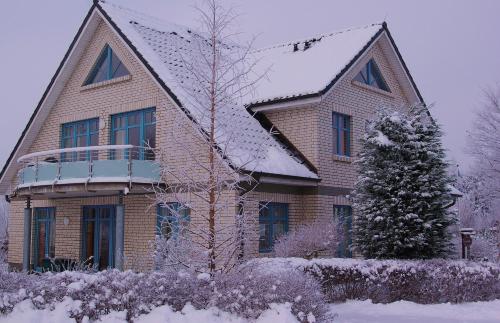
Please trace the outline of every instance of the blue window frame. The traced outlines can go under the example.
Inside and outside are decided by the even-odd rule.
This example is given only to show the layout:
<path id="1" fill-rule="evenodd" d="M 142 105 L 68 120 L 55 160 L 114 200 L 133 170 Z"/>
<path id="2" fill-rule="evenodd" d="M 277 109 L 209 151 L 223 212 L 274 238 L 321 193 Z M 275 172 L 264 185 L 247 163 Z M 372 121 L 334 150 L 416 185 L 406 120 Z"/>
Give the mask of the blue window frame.
<path id="1" fill-rule="evenodd" d="M 156 144 L 156 109 L 152 108 L 112 115 L 111 144 L 116 145 L 129 144 L 135 146 L 130 153 L 129 151 L 123 156 L 114 155 L 116 159 L 125 158 L 129 158 L 128 154 L 132 153 L 131 159 L 148 160 L 154 160 L 155 157 L 153 149 L 141 148 L 139 147 L 146 147 L 155 148 Z"/>
<path id="2" fill-rule="evenodd" d="M 339 243 L 337 250 L 336 256 L 344 258 L 351 258 L 352 256 L 351 245 L 352 247 L 352 210 L 351 206 L 345 205 L 334 205 L 333 207 L 334 217 L 337 221 L 338 225 L 339 233 L 343 235 L 343 239 Z"/>
<path id="3" fill-rule="evenodd" d="M 97 146 L 99 143 L 99 119 L 96 118 L 63 124 L 61 131 L 61 148 L 69 148 L 80 147 Z M 89 160 L 88 158 L 97 159 L 97 152 L 92 153 L 83 151 L 85 152 L 81 152 L 63 153 L 60 160 L 64 161 Z"/>
<path id="4" fill-rule="evenodd" d="M 356 76 L 354 80 L 385 91 L 390 92 L 390 90 L 381 73 L 377 65 L 373 59 L 371 59 Z"/>
<path id="5" fill-rule="evenodd" d="M 288 232 L 289 218 L 289 206 L 285 203 L 267 203 L 261 202 L 259 205 L 259 230 L 260 234 L 259 241 L 259 252 L 271 252 L 273 249 L 274 242 L 277 237 Z"/>
<path id="6" fill-rule="evenodd" d="M 351 122 L 351 117 L 340 113 L 333 112 L 332 117 L 333 141 L 333 150 L 334 154 L 341 156 L 345 156 L 349 157 L 351 154 L 350 148 L 351 136 L 350 126 Z"/>
<path id="7" fill-rule="evenodd" d="M 50 267 L 51 261 L 55 256 L 55 208 L 34 208 L 34 237 L 33 241 L 34 245 L 33 256 L 33 263 L 35 271 L 41 271 Z"/>
<path id="8" fill-rule="evenodd" d="M 82 245 L 81 260 L 92 266 L 95 270 L 103 270 L 114 267 L 115 241 L 115 206 L 111 205 L 104 205 L 100 206 L 83 206 L 82 229 Z"/>
<path id="9" fill-rule="evenodd" d="M 129 72 L 122 62 L 116 55 L 110 46 L 106 44 L 99 56 L 91 71 L 85 80 L 84 85 L 92 84 L 97 83 L 127 75 L 129 74 Z"/>
<path id="10" fill-rule="evenodd" d="M 184 205 L 177 202 L 173 202 L 166 205 L 159 204 L 157 207 L 157 218 L 156 235 L 162 237 L 166 239 L 176 239 L 181 234 L 183 229 L 189 224 L 190 220 L 190 209 Z"/>

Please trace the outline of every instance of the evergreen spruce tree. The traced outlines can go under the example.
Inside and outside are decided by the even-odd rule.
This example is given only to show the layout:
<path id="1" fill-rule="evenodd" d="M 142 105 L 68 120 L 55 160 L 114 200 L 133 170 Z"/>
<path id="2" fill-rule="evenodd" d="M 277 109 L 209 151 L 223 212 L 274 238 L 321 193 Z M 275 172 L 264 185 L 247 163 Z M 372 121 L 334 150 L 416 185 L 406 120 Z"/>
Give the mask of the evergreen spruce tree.
<path id="1" fill-rule="evenodd" d="M 442 134 L 438 125 L 432 120 L 425 107 L 419 105 L 410 108 L 409 115 L 387 109 L 379 109 L 375 120 L 368 124 L 368 128 L 362 143 L 362 149 L 358 161 L 360 173 L 354 192 L 354 204 L 357 214 L 354 223 L 353 231 L 355 247 L 365 258 L 376 258 L 419 259 L 447 256 L 450 246 L 450 238 L 447 231 L 448 226 L 453 223 L 454 219 L 447 208 L 452 200 L 448 184 L 452 181 L 446 171 L 445 153 L 440 141 Z"/>

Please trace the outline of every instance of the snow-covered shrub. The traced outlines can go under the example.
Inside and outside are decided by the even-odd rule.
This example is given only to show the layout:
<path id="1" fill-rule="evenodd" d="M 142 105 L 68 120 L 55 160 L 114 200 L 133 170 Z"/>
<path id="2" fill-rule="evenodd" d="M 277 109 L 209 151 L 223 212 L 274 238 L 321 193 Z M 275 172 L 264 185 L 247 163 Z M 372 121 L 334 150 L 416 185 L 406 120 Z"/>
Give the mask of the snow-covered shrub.
<path id="1" fill-rule="evenodd" d="M 255 318 L 275 304 L 289 303 L 294 314 L 303 323 L 314 317 L 319 321 L 326 317 L 327 309 L 319 284 L 309 276 L 301 272 L 280 274 L 256 272 L 247 266 L 230 274 L 219 274 L 211 279 L 210 275 L 171 271 L 144 273 L 137 273 L 130 271 L 109 270 L 95 273 L 68 271 L 60 273 L 46 273 L 38 275 L 27 275 L 23 273 L 0 273 L 0 313 L 9 313 L 16 304 L 28 299 L 37 310 L 52 309 L 58 304 L 71 299 L 76 306 L 71 306 L 70 316 L 78 321 L 86 319 L 97 320 L 112 312 L 126 312 L 126 320 L 131 320 L 160 306 L 169 305 L 174 311 L 181 311 L 188 303 L 196 309 L 206 309 L 213 307 L 248 318 Z"/>
<path id="2" fill-rule="evenodd" d="M 319 254 L 324 253 L 331 255 L 335 254 L 336 249 L 341 238 L 341 233 L 335 221 L 323 221 L 317 220 L 312 223 L 299 226 L 298 228 L 278 238 L 274 245 L 274 249 L 276 257 L 300 257 L 308 259 L 314 258 L 319 256 Z"/>
<path id="3" fill-rule="evenodd" d="M 239 270 L 220 277 L 221 279 L 216 281 L 216 291 L 214 301 L 214 305 L 227 312 L 234 313 L 250 318 L 257 318 L 263 311 L 268 310 L 271 303 L 280 304 L 289 303 L 293 314 L 302 322 L 312 322 L 314 317 L 316 321 L 326 321 L 328 310 L 324 296 L 321 291 L 321 286 L 313 277 L 301 271 L 294 270 L 281 272 L 277 271 L 264 272 L 253 266 L 245 266 Z"/>
<path id="4" fill-rule="evenodd" d="M 424 304 L 450 302 L 454 303 L 500 299 L 500 266 L 493 263 L 438 260 L 422 261 L 395 261 L 322 259 L 318 259 L 301 265 L 304 270 L 310 273 L 319 280 L 326 297 L 333 302 L 344 301 L 348 299 L 371 299 L 375 302 L 387 303 L 402 300 L 411 301 Z"/>
<path id="5" fill-rule="evenodd" d="M 7 263 L 8 245 L 8 239 L 6 238 L 4 239 L 0 239 L 0 271 L 7 271 L 8 267 Z"/>

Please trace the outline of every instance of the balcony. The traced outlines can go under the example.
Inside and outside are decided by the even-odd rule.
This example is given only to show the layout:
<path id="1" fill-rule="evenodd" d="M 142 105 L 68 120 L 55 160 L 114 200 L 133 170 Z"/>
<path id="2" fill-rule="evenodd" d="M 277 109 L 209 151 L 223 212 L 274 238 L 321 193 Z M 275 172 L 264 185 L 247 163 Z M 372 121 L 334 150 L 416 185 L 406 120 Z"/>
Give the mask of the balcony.
<path id="1" fill-rule="evenodd" d="M 130 190 L 133 184 L 147 184 L 151 185 L 160 182 L 160 166 L 154 159 L 154 153 L 151 149 L 129 145 L 110 145 L 108 146 L 95 146 L 59 149 L 32 153 L 19 158 L 17 162 L 22 165 L 18 174 L 19 178 L 16 192 L 44 187 L 50 187 L 53 192 L 65 193 L 59 188 L 64 185 L 83 186 L 76 190 L 74 186 L 72 191 L 96 191 L 99 183 L 101 187 L 104 184 L 122 187 L 124 183 Z"/>

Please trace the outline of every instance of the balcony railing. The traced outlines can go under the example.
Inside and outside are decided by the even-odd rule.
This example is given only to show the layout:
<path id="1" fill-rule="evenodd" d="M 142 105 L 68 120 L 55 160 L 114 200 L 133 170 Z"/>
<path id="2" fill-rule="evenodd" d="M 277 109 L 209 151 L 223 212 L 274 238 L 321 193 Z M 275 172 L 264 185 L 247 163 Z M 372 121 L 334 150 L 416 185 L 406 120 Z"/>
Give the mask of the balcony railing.
<path id="1" fill-rule="evenodd" d="M 111 145 L 107 146 L 95 146 L 59 149 L 28 154 L 19 158 L 17 162 L 23 165 L 19 173 L 19 187 L 38 185 L 47 185 L 81 183 L 107 183 L 112 182 L 157 183 L 160 179 L 159 165 L 155 161 L 154 151 L 150 148 L 127 145 Z"/>

